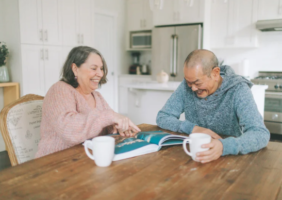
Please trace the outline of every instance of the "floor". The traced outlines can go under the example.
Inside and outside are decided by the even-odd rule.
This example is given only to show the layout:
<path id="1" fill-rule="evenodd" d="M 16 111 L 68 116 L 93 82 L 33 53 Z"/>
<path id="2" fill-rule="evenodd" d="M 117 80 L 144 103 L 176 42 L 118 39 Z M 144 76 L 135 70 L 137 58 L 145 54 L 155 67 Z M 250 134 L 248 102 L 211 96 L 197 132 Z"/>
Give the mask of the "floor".
<path id="1" fill-rule="evenodd" d="M 0 171 L 7 168 L 11 167 L 11 165 L 8 155 L 7 151 L 4 151 L 0 152 Z"/>

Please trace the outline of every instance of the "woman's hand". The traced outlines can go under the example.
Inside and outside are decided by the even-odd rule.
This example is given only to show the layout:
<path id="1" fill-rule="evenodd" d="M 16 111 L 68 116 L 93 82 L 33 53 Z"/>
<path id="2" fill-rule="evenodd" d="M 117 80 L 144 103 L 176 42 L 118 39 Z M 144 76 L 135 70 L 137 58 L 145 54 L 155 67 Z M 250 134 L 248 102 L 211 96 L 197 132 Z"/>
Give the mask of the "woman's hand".
<path id="1" fill-rule="evenodd" d="M 117 113 L 115 113 L 114 122 L 115 122 L 115 126 L 114 126 L 117 130 L 121 136 L 125 136 L 130 137 L 134 136 L 135 134 L 141 131 L 130 119 L 124 116 Z"/>

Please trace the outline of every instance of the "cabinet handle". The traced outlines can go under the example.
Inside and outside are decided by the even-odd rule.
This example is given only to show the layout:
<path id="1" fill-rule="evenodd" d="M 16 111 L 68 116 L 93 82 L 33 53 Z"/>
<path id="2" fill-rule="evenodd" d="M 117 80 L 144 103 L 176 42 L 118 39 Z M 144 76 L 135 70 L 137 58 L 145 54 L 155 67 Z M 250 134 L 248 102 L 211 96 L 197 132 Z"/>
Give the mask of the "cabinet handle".
<path id="1" fill-rule="evenodd" d="M 144 27 L 146 27 L 146 20 L 144 18 Z"/>
<path id="2" fill-rule="evenodd" d="M 281 0 L 281 4 L 280 2 L 281 6 L 279 8 L 279 12 L 278 10 L 279 15 L 282 15 L 282 2 Z"/>
<path id="3" fill-rule="evenodd" d="M 48 60 L 48 49 L 45 49 L 45 59 Z"/>
<path id="4" fill-rule="evenodd" d="M 142 20 L 140 20 L 140 27 L 142 28 L 143 27 L 142 24 Z"/>
<path id="5" fill-rule="evenodd" d="M 190 0 L 189 7 L 192 7 L 194 3 L 194 0 Z"/>
<path id="6" fill-rule="evenodd" d="M 46 29 L 45 32 L 45 41 L 48 41 L 48 33 Z"/>
<path id="7" fill-rule="evenodd" d="M 84 42 L 84 38 L 82 33 L 81 35 L 81 42 L 83 45 Z"/>
<path id="8" fill-rule="evenodd" d="M 177 61 L 178 49 L 178 37 L 177 35 L 173 35 L 173 41 L 174 39 L 173 46 L 173 69 L 171 75 L 172 77 L 176 77 L 177 73 L 177 63 L 178 59 Z"/>
<path id="9" fill-rule="evenodd" d="M 40 51 L 41 56 L 41 60 L 44 60 L 44 52 L 42 48 Z"/>
<path id="10" fill-rule="evenodd" d="M 80 36 L 81 35 L 77 34 L 77 43 L 80 44 Z"/>
<path id="11" fill-rule="evenodd" d="M 40 33 L 40 41 L 43 41 L 43 30 L 41 28 Z"/>

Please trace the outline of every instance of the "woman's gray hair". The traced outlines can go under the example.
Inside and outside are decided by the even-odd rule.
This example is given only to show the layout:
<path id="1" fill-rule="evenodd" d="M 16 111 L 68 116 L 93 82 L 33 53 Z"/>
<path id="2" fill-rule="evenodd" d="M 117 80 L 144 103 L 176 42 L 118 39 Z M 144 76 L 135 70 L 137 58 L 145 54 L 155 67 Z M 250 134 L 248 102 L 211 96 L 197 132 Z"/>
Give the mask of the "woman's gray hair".
<path id="1" fill-rule="evenodd" d="M 91 52 L 100 56 L 103 64 L 103 70 L 104 74 L 99 83 L 99 85 L 105 84 L 107 82 L 107 78 L 106 78 L 108 71 L 107 65 L 103 57 L 99 51 L 93 48 L 86 46 L 79 46 L 73 48 L 68 55 L 61 72 L 61 81 L 63 81 L 71 85 L 75 88 L 77 88 L 79 84 L 78 83 L 72 70 L 72 64 L 74 63 L 79 68 L 87 59 Z"/>

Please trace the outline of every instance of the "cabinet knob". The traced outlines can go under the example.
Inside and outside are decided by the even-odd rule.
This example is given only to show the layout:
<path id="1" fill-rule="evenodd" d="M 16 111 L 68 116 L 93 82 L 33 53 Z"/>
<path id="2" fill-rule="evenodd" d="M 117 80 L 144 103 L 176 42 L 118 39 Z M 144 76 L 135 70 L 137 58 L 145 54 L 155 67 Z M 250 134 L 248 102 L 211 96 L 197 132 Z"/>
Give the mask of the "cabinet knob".
<path id="1" fill-rule="evenodd" d="M 46 29 L 45 32 L 45 41 L 48 41 L 48 33 Z"/>
<path id="2" fill-rule="evenodd" d="M 48 60 L 48 49 L 45 49 L 45 59 Z"/>
<path id="3" fill-rule="evenodd" d="M 40 51 L 41 56 L 41 60 L 44 60 L 44 52 L 42 48 Z"/>
<path id="4" fill-rule="evenodd" d="M 40 41 L 43 41 L 43 30 L 41 28 L 40 33 Z"/>

